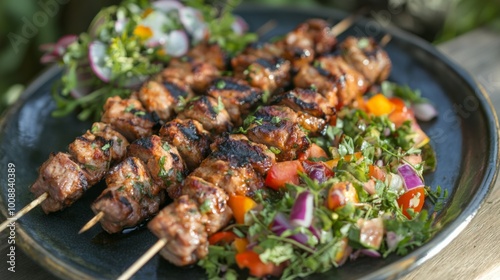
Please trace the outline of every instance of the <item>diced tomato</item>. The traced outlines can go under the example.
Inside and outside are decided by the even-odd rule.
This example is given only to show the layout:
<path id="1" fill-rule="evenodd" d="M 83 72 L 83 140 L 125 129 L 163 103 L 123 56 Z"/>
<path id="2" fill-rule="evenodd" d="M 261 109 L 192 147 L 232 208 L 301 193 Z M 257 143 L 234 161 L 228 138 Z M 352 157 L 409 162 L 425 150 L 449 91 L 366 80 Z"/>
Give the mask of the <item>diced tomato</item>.
<path id="1" fill-rule="evenodd" d="M 350 155 L 351 154 L 343 156 L 342 158 L 346 161 L 351 161 L 353 158 L 354 156 L 355 160 L 359 160 L 363 158 L 363 156 L 361 152 L 355 152 L 354 154 Z M 337 158 L 326 161 L 324 163 L 327 167 L 331 169 L 335 168 L 340 160 L 340 158 Z"/>
<path id="2" fill-rule="evenodd" d="M 247 247 L 249 243 L 247 239 L 245 238 L 235 238 L 234 242 L 233 244 L 237 252 L 240 253 L 247 251 Z"/>
<path id="3" fill-rule="evenodd" d="M 283 266 L 279 266 L 272 263 L 264 263 L 260 260 L 259 255 L 255 252 L 251 250 L 236 254 L 235 259 L 237 264 L 240 269 L 249 268 L 249 274 L 256 277 L 263 277 L 269 275 L 276 276 L 276 277 L 280 276 L 283 270 Z"/>
<path id="4" fill-rule="evenodd" d="M 334 172 L 326 165 L 322 162 L 314 162 L 306 160 L 302 162 L 302 164 L 308 177 L 319 182 L 320 183 L 322 183 L 326 181 L 330 178 L 334 176 Z"/>
<path id="5" fill-rule="evenodd" d="M 416 213 L 420 212 L 423 207 L 423 205 L 425 201 L 425 192 L 424 187 L 418 187 L 407 191 L 398 198 L 397 201 L 399 206 L 402 207 L 403 213 L 407 218 L 411 219 L 411 215 L 406 210 L 411 208 Z"/>
<path id="6" fill-rule="evenodd" d="M 299 160 L 315 159 L 328 158 L 328 156 L 326 152 L 319 146 L 313 143 L 305 152 L 299 155 Z"/>
<path id="7" fill-rule="evenodd" d="M 244 224 L 245 220 L 245 214 L 257 205 L 255 201 L 248 197 L 240 195 L 231 195 L 230 197 L 229 195 L 228 205 L 231 209 L 233 213 L 233 216 L 238 224 Z"/>
<path id="8" fill-rule="evenodd" d="M 365 106 L 369 112 L 376 116 L 388 115 L 395 110 L 395 105 L 386 97 L 382 94 L 380 94 L 380 93 L 375 95 L 368 100 L 366 101 Z"/>
<path id="9" fill-rule="evenodd" d="M 326 202 L 326 206 L 331 210 L 335 210 L 340 208 L 344 206 L 348 203 L 351 202 L 355 203 L 359 202 L 357 192 L 354 186 L 350 183 L 345 182 L 341 182 L 334 185 L 329 189 L 328 196 Z"/>
<path id="10" fill-rule="evenodd" d="M 210 236 L 208 239 L 210 245 L 223 244 L 230 244 L 235 240 L 236 236 L 233 232 L 225 231 L 221 232 L 218 232 Z"/>
<path id="11" fill-rule="evenodd" d="M 299 184 L 299 172 L 304 172 L 303 166 L 300 161 L 296 160 L 290 161 L 279 162 L 273 165 L 268 172 L 266 177 L 265 184 L 269 187 L 276 190 L 285 186 L 286 183 Z"/>
<path id="12" fill-rule="evenodd" d="M 430 139 L 422 129 L 421 129 L 416 120 L 413 111 L 407 107 L 403 100 L 399 98 L 394 97 L 389 100 L 395 105 L 395 109 L 389 116 L 389 120 L 393 122 L 397 126 L 395 127 L 400 127 L 405 121 L 410 121 L 411 123 L 412 130 L 416 132 L 417 136 L 413 139 L 417 148 L 421 147 L 428 143 Z"/>
<path id="13" fill-rule="evenodd" d="M 369 165 L 369 176 L 381 181 L 385 181 L 386 174 L 382 169 L 375 165 Z"/>

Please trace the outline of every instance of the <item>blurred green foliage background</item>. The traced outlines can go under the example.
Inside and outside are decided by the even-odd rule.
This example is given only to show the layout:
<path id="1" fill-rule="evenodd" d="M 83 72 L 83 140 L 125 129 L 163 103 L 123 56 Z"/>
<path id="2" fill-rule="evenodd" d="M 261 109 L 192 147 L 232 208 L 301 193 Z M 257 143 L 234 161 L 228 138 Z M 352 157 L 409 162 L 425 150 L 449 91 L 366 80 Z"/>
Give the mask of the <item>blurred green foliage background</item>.
<path id="1" fill-rule="evenodd" d="M 101 7 L 108 6 L 119 2 L 119 0 L 88 0 L 84 1 L 68 0 L 0 0 L 0 113 L 17 99 L 25 87 L 45 67 L 39 63 L 42 53 L 39 49 L 40 44 L 54 42 L 64 34 L 77 34 L 86 30 L 92 19 Z M 484 24 L 488 24 L 500 29 L 500 0 L 353 0 L 349 1 L 337 0 L 243 0 L 244 4 L 303 6 L 313 7 L 318 6 L 330 7 L 350 12 L 355 12 L 361 7 L 368 7 L 368 16 L 374 16 L 395 7 L 402 10 L 390 18 L 392 24 L 411 32 L 433 43 L 443 42 Z M 222 0 L 213 0 L 220 6 Z"/>

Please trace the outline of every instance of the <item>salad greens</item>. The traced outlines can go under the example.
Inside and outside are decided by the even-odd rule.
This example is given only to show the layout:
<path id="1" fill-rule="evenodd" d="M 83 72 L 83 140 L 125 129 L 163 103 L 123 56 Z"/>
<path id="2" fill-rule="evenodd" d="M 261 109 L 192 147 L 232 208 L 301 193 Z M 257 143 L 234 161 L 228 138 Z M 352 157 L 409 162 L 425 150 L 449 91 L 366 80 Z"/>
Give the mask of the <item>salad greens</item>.
<path id="1" fill-rule="evenodd" d="M 300 184 L 286 184 L 285 188 L 274 190 L 267 188 L 260 190 L 253 198 L 259 206 L 247 212 L 244 224 L 232 224 L 225 230 L 232 232 L 239 238 L 247 238 L 249 248 L 256 253 L 263 264 L 274 266 L 274 270 L 266 270 L 267 274 L 277 270 L 281 279 L 294 279 L 316 273 L 325 272 L 341 265 L 349 259 L 353 260 L 361 256 L 376 257 L 386 257 L 392 253 L 403 255 L 428 241 L 439 228 L 434 223 L 434 217 L 425 209 L 405 209 L 399 198 L 412 190 L 406 189 L 405 176 L 398 175 L 398 167 L 408 164 L 416 175 L 421 178 L 427 161 L 434 163 L 436 159 L 431 156 L 415 161 L 421 154 L 422 150 L 431 149 L 428 143 L 418 149 L 414 143 L 415 133 L 412 129 L 411 121 L 407 121 L 398 127 L 386 116 L 374 116 L 360 109 L 345 108 L 338 112 L 337 124 L 327 127 L 323 135 L 310 139 L 328 152 L 328 159 L 306 163 L 316 168 L 313 173 L 306 167 L 300 174 Z M 213 243 L 210 247 L 210 254 L 198 264 L 205 269 L 210 279 L 236 279 L 235 260 L 240 253 L 234 245 Z M 313 219 L 309 226 L 290 225 L 295 207 L 312 207 Z M 439 186 L 435 192 L 422 185 L 416 188 L 425 193 L 430 203 L 435 205 L 434 211 L 439 211 L 447 195 Z M 343 190 L 348 202 L 332 209 L 332 194 Z M 313 196 L 313 206 L 297 205 L 305 191 Z M 328 177 L 326 170 L 322 176 L 318 176 L 318 169 L 332 167 L 334 175 Z M 384 178 L 374 178 L 373 166 L 384 171 Z M 249 116 L 245 123 L 260 121 L 253 116 Z M 244 266 L 239 268 L 247 267 L 252 272 L 252 265 Z M 356 194 L 349 197 L 349 192 Z M 355 188 L 348 191 L 349 186 Z"/>
<path id="2" fill-rule="evenodd" d="M 41 60 L 46 63 L 57 62 L 64 66 L 64 72 L 59 84 L 55 87 L 53 95 L 58 108 L 53 112 L 53 116 L 63 116 L 78 110 L 78 118 L 82 120 L 90 119 L 95 120 L 100 118 L 101 110 L 106 99 L 112 96 L 128 97 L 132 91 L 149 77 L 159 72 L 172 58 L 185 56 L 190 48 L 202 42 L 216 43 L 224 50 L 231 54 L 238 52 L 249 43 L 256 40 L 256 34 L 246 32 L 246 23 L 240 18 L 232 14 L 232 8 L 237 6 L 239 0 L 230 0 L 219 9 L 200 0 L 190 0 L 182 2 L 168 1 L 124 0 L 121 4 L 103 9 L 94 19 L 88 31 L 77 36 L 71 35 L 63 37 L 56 44 L 42 48 L 47 52 Z"/>

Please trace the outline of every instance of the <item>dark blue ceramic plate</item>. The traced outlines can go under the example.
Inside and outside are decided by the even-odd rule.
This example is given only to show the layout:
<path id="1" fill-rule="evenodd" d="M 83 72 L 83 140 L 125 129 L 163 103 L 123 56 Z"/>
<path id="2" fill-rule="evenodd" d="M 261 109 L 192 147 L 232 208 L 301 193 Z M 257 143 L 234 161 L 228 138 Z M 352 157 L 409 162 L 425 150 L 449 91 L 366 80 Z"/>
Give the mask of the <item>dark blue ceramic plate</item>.
<path id="1" fill-rule="evenodd" d="M 437 153 L 438 167 L 435 173 L 426 176 L 426 181 L 433 189 L 440 185 L 450 192 L 449 200 L 437 218 L 443 229 L 428 243 L 405 256 L 391 256 L 385 259 L 375 259 L 363 258 L 322 275 L 315 275 L 309 278 L 347 279 L 396 277 L 406 273 L 436 254 L 456 236 L 477 212 L 495 179 L 498 162 L 498 146 L 496 117 L 488 98 L 473 78 L 424 41 L 400 31 L 383 29 L 375 22 L 361 21 L 342 35 L 340 39 L 348 35 L 372 35 L 379 39 L 386 33 L 392 34 L 392 39 L 386 48 L 393 62 L 393 69 L 390 80 L 421 90 L 424 96 L 432 101 L 440 112 L 438 119 L 423 125 Z M 156 238 L 144 228 L 126 235 L 112 238 L 102 232 L 98 226 L 81 235 L 76 234 L 82 225 L 94 215 L 89 206 L 102 189 L 102 185 L 93 188 L 79 201 L 63 212 L 45 215 L 38 207 L 19 221 L 17 232 L 22 247 L 28 255 L 59 277 L 76 279 L 97 278 L 116 278 L 155 242 Z M 7 184 L 6 169 L 9 162 L 16 164 L 16 197 L 18 210 L 34 198 L 27 189 L 37 176 L 37 169 L 47 158 L 50 152 L 64 150 L 71 141 L 90 127 L 90 123 L 79 122 L 74 116 L 55 119 L 49 113 L 56 107 L 50 95 L 51 87 L 60 76 L 60 70 L 52 67 L 33 83 L 26 91 L 20 100 L 2 119 L 0 137 L 0 183 L 1 211 L 6 216 Z M 309 10 L 248 7 L 239 11 L 254 31 L 270 19 L 276 20 L 277 27 L 267 34 L 265 39 L 285 33 L 307 19 L 317 17 L 333 19 L 333 23 L 346 16 L 331 10 Z M 179 269 L 156 256 L 135 275 L 137 279 L 169 278 L 174 279 L 196 279 L 205 277 L 203 271 L 195 267 Z"/>

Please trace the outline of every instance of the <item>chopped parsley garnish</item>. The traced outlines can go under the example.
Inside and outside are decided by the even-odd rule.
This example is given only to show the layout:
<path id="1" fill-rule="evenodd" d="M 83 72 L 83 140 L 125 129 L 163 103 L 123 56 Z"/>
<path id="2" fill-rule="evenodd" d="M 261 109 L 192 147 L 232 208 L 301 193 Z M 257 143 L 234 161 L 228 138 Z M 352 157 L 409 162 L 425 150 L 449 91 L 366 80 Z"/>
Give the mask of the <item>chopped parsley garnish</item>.
<path id="1" fill-rule="evenodd" d="M 107 143 L 101 147 L 101 150 L 104 151 L 108 150 L 111 146 L 111 144 L 109 143 Z"/>
<path id="2" fill-rule="evenodd" d="M 217 100 L 217 106 L 213 107 L 215 113 L 218 114 L 223 110 L 225 109 L 224 104 L 223 104 L 221 96 L 219 96 Z"/>

